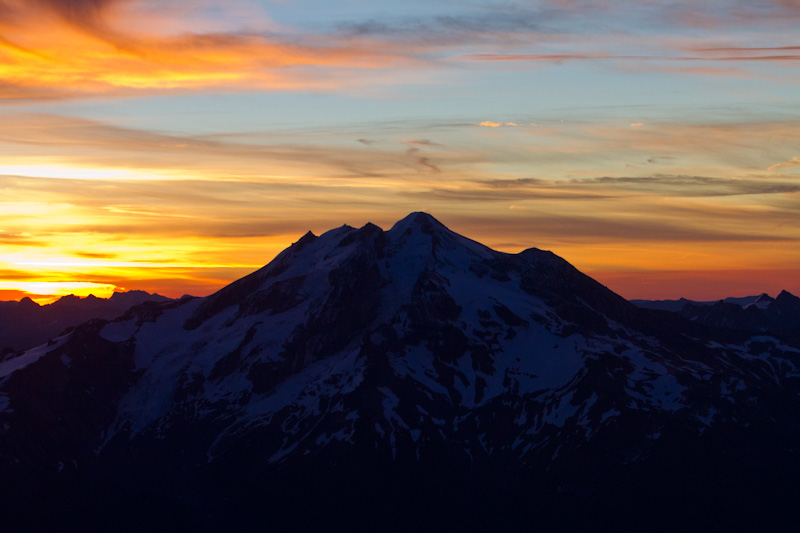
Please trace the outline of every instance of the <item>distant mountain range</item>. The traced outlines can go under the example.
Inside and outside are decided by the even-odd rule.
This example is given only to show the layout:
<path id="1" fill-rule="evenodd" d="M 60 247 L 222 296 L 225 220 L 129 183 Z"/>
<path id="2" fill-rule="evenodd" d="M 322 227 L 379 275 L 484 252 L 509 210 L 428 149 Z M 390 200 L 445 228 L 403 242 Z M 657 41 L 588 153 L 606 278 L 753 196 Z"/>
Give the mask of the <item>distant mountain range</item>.
<path id="1" fill-rule="evenodd" d="M 713 327 L 755 333 L 768 333 L 800 343 L 800 299 L 787 291 L 782 291 L 775 299 L 766 294 L 741 298 L 728 298 L 714 302 L 698 302 L 685 299 L 656 301 L 634 300 L 631 302 L 642 308 L 668 310 L 676 313 L 695 322 Z"/>
<path id="2" fill-rule="evenodd" d="M 636 299 L 630 300 L 633 304 L 641 308 L 679 312 L 688 304 L 696 305 L 711 306 L 720 302 L 728 304 L 733 304 L 745 308 L 754 304 L 762 306 L 775 300 L 766 293 L 760 295 L 743 297 L 729 297 L 721 300 L 707 301 L 696 301 L 683 298 L 676 300 L 648 300 Z"/>
<path id="3" fill-rule="evenodd" d="M 109 320 L 115 318 L 133 306 L 146 302 L 165 302 L 170 298 L 135 290 L 126 292 L 116 292 L 108 299 L 98 298 L 92 295 L 82 298 L 73 295 L 65 296 L 50 304 L 39 305 L 27 297 L 18 302 L 0 301 L 0 352 L 4 355 L 14 351 L 28 349 L 42 344 L 61 333 L 67 328 L 76 326 L 91 319 L 98 318 Z"/>
<path id="4" fill-rule="evenodd" d="M 307 530 L 636 531 L 784 530 L 796 526 L 795 508 L 800 488 L 800 343 L 792 329 L 796 298 L 787 293 L 746 306 L 723 302 L 768 323 L 737 324 L 711 316 L 717 304 L 698 306 L 710 313 L 679 313 L 636 307 L 551 253 L 533 248 L 514 254 L 501 253 L 454 233 L 426 213 L 413 213 L 385 231 L 370 223 L 358 229 L 344 225 L 318 236 L 308 233 L 264 267 L 208 297 L 142 304 L 113 319 L 91 320 L 43 345 L 0 361 L 0 501 L 6 526 L 108 530 Z"/>

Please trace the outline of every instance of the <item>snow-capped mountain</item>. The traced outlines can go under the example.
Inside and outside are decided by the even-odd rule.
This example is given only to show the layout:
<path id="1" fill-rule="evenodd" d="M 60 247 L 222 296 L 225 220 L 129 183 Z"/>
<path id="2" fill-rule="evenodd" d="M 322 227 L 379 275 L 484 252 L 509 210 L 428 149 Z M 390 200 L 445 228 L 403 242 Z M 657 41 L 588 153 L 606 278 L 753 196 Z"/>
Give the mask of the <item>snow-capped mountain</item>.
<path id="1" fill-rule="evenodd" d="M 40 502 L 55 494 L 59 513 L 68 514 L 96 499 L 141 527 L 154 517 L 193 527 L 330 526 L 334 529 L 501 528 L 533 523 L 545 530 L 612 524 L 620 529 L 657 530 L 687 522 L 699 526 L 744 523 L 798 496 L 795 474 L 800 473 L 800 346 L 788 337 L 711 328 L 671 313 L 637 308 L 553 254 L 533 248 L 517 254 L 500 253 L 452 232 L 428 214 L 413 213 L 385 231 L 370 223 L 359 229 L 343 226 L 318 236 L 308 233 L 263 268 L 208 297 L 140 305 L 114 321 L 95 320 L 0 365 L 0 474 L 15 483 L 7 501 Z M 117 520 L 107 510 L 94 515 L 92 525 Z M 765 523 L 780 523 L 787 516 L 774 511 Z M 718 517 L 725 512 L 738 513 L 733 521 Z"/>

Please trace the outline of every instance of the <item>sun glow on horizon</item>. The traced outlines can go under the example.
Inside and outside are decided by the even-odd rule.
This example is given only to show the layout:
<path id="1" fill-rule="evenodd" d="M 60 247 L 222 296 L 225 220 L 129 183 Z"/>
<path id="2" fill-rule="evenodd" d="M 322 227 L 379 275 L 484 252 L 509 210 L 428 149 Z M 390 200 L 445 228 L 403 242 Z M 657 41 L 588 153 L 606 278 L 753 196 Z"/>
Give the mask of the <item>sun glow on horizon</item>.
<path id="1" fill-rule="evenodd" d="M 144 180 L 155 181 L 167 179 L 180 179 L 174 173 L 170 175 L 159 174 L 135 169 L 101 168 L 90 166 L 80 166 L 65 162 L 66 163 L 38 164 L 8 164 L 0 165 L 0 176 L 14 176 L 30 178 L 62 179 L 69 180 L 125 180 L 132 181 Z M 196 179 L 186 175 L 185 179 Z"/>
<path id="2" fill-rule="evenodd" d="M 63 281 L 24 281 L 0 280 L 0 291 L 14 291 L 23 293 L 40 305 L 51 303 L 64 296 L 73 295 L 81 297 L 93 295 L 99 298 L 108 298 L 119 288 L 115 285 L 110 284 L 87 282 Z"/>

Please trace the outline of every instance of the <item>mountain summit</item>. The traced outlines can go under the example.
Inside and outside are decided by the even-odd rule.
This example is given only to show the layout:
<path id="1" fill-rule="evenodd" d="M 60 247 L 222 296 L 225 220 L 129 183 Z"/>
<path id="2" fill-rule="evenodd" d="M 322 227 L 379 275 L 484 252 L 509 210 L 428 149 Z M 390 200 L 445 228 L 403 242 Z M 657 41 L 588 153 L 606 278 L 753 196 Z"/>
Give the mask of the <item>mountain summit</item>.
<path id="1" fill-rule="evenodd" d="M 532 248 L 515 255 L 498 252 L 455 233 L 426 213 L 412 213 L 386 231 L 372 224 L 305 235 L 266 266 L 207 297 L 136 307 L 115 321 L 93 320 L 41 347 L 0 363 L 0 475 L 17 483 L 6 501 L 40 502 L 57 516 L 86 508 L 95 497 L 130 521 L 150 516 L 195 528 L 326 527 L 353 529 L 516 528 L 533 523 L 562 530 L 600 524 L 631 530 L 670 528 L 681 524 L 720 525 L 719 512 L 731 512 L 731 525 L 762 517 L 765 509 L 795 501 L 800 461 L 795 447 L 800 430 L 800 348 L 784 337 L 708 327 L 668 312 L 639 309 L 551 253 Z M 93 514 L 100 526 L 118 514 Z M 773 512 L 766 520 L 778 525 L 785 515 Z"/>

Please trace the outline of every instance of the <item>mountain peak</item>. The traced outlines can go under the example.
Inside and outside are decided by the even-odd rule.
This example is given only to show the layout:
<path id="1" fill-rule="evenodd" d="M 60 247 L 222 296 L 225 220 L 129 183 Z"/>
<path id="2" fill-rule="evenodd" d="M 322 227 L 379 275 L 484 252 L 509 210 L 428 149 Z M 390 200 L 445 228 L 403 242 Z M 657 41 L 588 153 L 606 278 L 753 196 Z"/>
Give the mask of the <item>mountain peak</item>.
<path id="1" fill-rule="evenodd" d="M 22 298 L 19 302 L 20 305 L 27 308 L 36 308 L 40 307 L 38 303 L 34 302 L 31 298 L 26 296 L 27 297 Z"/>
<path id="2" fill-rule="evenodd" d="M 81 299 L 80 297 L 74 294 L 70 294 L 61 297 L 50 305 L 59 304 L 57 305 L 73 304 L 80 301 Z"/>
<path id="3" fill-rule="evenodd" d="M 424 212 L 413 212 L 394 224 L 391 231 L 395 231 L 399 230 L 402 232 L 412 229 L 418 229 L 424 233 L 431 234 L 437 229 L 445 230 L 449 231 L 450 230 L 435 218 L 429 214 Z"/>
<path id="4" fill-rule="evenodd" d="M 317 239 L 317 236 L 313 232 L 309 230 L 296 242 L 292 244 L 295 246 L 303 246 Z"/>
<path id="5" fill-rule="evenodd" d="M 746 309 L 753 307 L 760 309 L 767 309 L 775 299 L 765 293 L 763 293 L 758 296 L 749 304 L 742 306 Z"/>
<path id="6" fill-rule="evenodd" d="M 785 290 L 782 290 L 780 294 L 775 298 L 775 302 L 784 305 L 790 303 L 795 303 L 800 302 L 800 298 L 796 296 Z"/>

